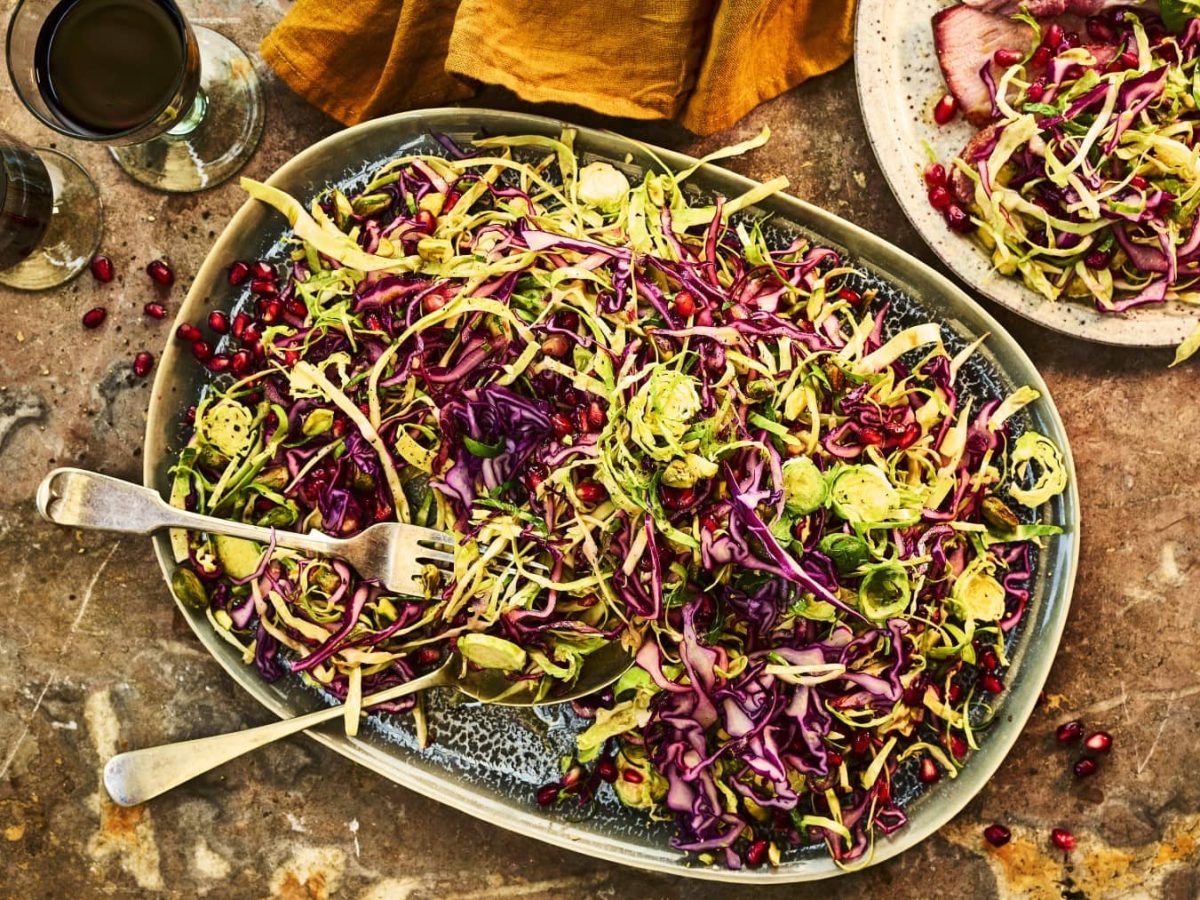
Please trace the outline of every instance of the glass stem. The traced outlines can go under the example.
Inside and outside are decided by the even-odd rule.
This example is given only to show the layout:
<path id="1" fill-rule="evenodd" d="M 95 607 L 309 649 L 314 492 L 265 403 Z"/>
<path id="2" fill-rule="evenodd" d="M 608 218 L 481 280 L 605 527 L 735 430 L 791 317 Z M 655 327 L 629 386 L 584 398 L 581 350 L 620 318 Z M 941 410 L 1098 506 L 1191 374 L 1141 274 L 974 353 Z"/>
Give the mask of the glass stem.
<path id="1" fill-rule="evenodd" d="M 203 120 L 207 109 L 207 98 L 202 88 L 198 88 L 192 106 L 185 116 L 178 121 L 173 127 L 167 130 L 166 134 L 173 136 L 185 136 L 193 133 Z"/>

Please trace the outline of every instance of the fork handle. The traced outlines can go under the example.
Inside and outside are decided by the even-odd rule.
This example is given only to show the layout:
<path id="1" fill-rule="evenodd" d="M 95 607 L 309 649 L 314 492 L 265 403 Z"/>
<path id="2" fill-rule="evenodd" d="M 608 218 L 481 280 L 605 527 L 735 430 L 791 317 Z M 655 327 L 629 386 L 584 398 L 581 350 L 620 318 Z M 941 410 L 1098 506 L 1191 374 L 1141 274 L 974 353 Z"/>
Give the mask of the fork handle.
<path id="1" fill-rule="evenodd" d="M 203 515 L 171 506 L 154 490 L 112 477 L 76 468 L 58 468 L 49 473 L 37 490 L 37 508 L 44 518 L 61 525 L 93 530 L 147 535 L 164 528 L 180 528 L 269 543 L 273 536 L 278 546 L 325 555 L 336 555 L 343 541 L 318 534 L 296 534 Z"/>

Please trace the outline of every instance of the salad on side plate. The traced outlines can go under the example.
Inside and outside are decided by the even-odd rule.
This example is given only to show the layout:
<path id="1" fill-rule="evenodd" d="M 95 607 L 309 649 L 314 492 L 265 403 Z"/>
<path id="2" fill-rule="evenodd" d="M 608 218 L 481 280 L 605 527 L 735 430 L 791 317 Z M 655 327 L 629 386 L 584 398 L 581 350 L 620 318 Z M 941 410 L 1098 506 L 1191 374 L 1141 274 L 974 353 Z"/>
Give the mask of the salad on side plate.
<path id="1" fill-rule="evenodd" d="M 1003 702 L 1010 639 L 1024 620 L 1039 544 L 1061 530 L 1038 515 L 1067 482 L 1061 451 L 1023 421 L 1039 393 L 1027 387 L 984 400 L 964 390 L 957 376 L 985 338 L 951 352 L 939 322 L 895 323 L 857 269 L 835 251 L 802 237 L 781 238 L 750 208 L 787 184 L 781 178 L 732 199 L 689 190 L 695 169 L 635 173 L 611 162 L 579 160 L 570 129 L 556 139 L 534 135 L 481 138 L 464 147 L 439 135 L 443 153 L 401 156 L 347 190 L 328 189 L 308 206 L 270 186 L 244 179 L 249 194 L 286 215 L 292 231 L 281 261 L 234 266 L 242 296 L 221 351 L 204 361 L 215 377 L 190 415 L 190 441 L 176 463 L 173 501 L 192 510 L 274 527 L 349 535 L 393 518 L 456 533 L 462 543 L 453 578 L 430 577 L 423 596 L 392 595 L 341 563 L 255 543 L 192 535 L 172 584 L 267 680 L 295 676 L 349 704 L 348 728 L 357 729 L 362 696 L 435 668 L 450 651 L 516 679 L 569 684 L 590 652 L 618 639 L 638 647 L 636 665 L 613 687 L 575 706 L 582 719 L 575 752 L 535 797 L 543 807 L 614 800 L 674 824 L 674 846 L 704 864 L 759 867 L 816 844 L 845 866 L 867 862 L 875 838 L 905 825 L 901 779 L 927 785 L 958 774 Z M 421 742 L 431 739 L 419 699 L 407 698 L 377 712 L 413 714 Z M 764 135 L 707 159 L 761 145 Z"/>

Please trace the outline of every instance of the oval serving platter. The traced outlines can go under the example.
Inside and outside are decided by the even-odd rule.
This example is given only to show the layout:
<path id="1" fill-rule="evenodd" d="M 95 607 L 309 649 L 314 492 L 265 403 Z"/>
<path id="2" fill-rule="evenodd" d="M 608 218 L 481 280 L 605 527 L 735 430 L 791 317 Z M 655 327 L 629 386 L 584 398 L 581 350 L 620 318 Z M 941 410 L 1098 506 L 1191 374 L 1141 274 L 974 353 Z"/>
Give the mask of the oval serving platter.
<path id="1" fill-rule="evenodd" d="M 1102 314 L 1084 303 L 1050 301 L 1025 286 L 1020 280 L 994 272 L 988 253 L 969 236 L 953 233 L 928 201 L 921 173 L 930 161 L 929 150 L 943 163 L 959 154 L 976 129 L 960 117 L 942 127 L 934 124 L 931 107 L 947 92 L 935 52 L 931 20 L 938 11 L 953 4 L 947 0 L 860 0 L 855 24 L 854 61 L 859 98 L 867 133 L 878 163 L 907 218 L 925 242 L 951 271 L 974 289 L 1004 307 L 1049 329 L 1086 340 L 1111 345 L 1158 347 L 1179 345 L 1200 322 L 1200 309 L 1175 301 L 1159 307 L 1142 307 L 1120 315 Z"/>
<path id="2" fill-rule="evenodd" d="M 748 212 L 751 216 L 770 216 L 770 226 L 783 237 L 800 233 L 840 251 L 859 271 L 859 288 L 874 288 L 889 301 L 889 334 L 920 318 L 943 322 L 946 345 L 957 350 L 981 333 L 992 336 L 960 373 L 960 389 L 984 398 L 1026 383 L 1040 391 L 1043 399 L 1022 411 L 1017 427 L 1035 427 L 1061 446 L 1071 479 L 1068 489 L 1043 509 L 1043 518 L 1065 528 L 1039 552 L 1027 617 L 1010 638 L 1010 684 L 994 723 L 958 778 L 922 792 L 914 781 L 896 786 L 908 800 L 909 824 L 890 837 L 877 838 L 873 862 L 886 860 L 919 842 L 952 818 L 983 786 L 1003 761 L 1031 712 L 1053 660 L 1066 619 L 1078 557 L 1078 499 L 1067 436 L 1042 379 L 1025 354 L 997 322 L 944 277 L 885 242 L 824 211 L 786 195 L 776 195 Z M 426 796 L 515 832 L 613 862 L 692 877 L 744 883 L 776 883 L 819 879 L 842 873 L 821 847 L 789 852 L 779 867 L 738 871 L 700 867 L 669 846 L 670 829 L 620 805 L 606 786 L 589 810 L 542 810 L 533 799 L 537 786 L 558 777 L 557 758 L 570 753 L 580 720 L 562 706 L 522 710 L 459 702 L 445 691 L 428 694 L 431 746 L 422 752 L 407 718 L 371 718 L 355 739 L 335 729 L 308 733 L 350 759 Z M 440 152 L 431 132 L 441 132 L 463 143 L 482 133 L 559 135 L 568 124 L 539 116 L 455 108 L 410 112 L 368 122 L 329 137 L 297 155 L 273 175 L 269 182 L 306 202 L 325 187 L 360 184 L 365 174 L 401 152 Z M 281 258 L 287 226 L 282 216 L 252 200 L 240 209 L 214 245 L 181 308 L 178 321 L 199 321 L 212 308 L 230 308 L 236 299 L 224 272 L 233 259 Z M 211 376 L 172 340 L 165 349 L 152 391 L 145 447 L 144 483 L 167 495 L 170 483 L 169 470 L 185 438 L 185 411 L 200 395 Z M 213 629 L 203 613 L 178 604 L 196 635 L 230 676 L 279 717 L 303 714 L 327 702 L 293 678 L 268 685 Z M 693 164 L 691 159 L 675 152 L 642 146 L 614 134 L 577 127 L 576 147 L 584 162 L 606 158 L 634 174 L 654 166 L 649 149 L 675 171 Z M 702 190 L 735 197 L 756 185 L 751 180 L 708 165 L 691 178 Z M 155 537 L 156 552 L 167 580 L 177 563 L 168 534 Z"/>

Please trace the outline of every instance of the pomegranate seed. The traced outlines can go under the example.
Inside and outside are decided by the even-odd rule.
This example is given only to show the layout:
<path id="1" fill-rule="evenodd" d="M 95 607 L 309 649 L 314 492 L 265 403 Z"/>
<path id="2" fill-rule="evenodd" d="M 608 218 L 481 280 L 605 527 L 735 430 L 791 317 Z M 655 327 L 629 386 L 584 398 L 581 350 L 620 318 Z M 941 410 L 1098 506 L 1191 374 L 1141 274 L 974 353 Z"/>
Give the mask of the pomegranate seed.
<path id="1" fill-rule="evenodd" d="M 948 182 L 947 172 L 944 166 L 939 163 L 933 163 L 925 169 L 923 177 L 927 187 L 945 186 Z"/>
<path id="2" fill-rule="evenodd" d="M 951 704 L 956 704 L 962 699 L 963 687 L 958 682 L 952 682 L 948 690 L 947 699 Z"/>
<path id="3" fill-rule="evenodd" d="M 688 318 L 694 314 L 696 306 L 694 298 L 690 292 L 686 291 L 681 291 L 675 295 L 673 302 L 673 307 L 676 314 L 684 318 Z"/>
<path id="4" fill-rule="evenodd" d="M 993 58 L 994 62 L 999 66 L 1006 68 L 1010 67 L 1020 62 L 1024 55 L 1019 51 L 1006 48 L 996 49 Z"/>
<path id="5" fill-rule="evenodd" d="M 147 265 L 146 270 L 147 274 L 158 284 L 167 287 L 171 286 L 174 282 L 175 276 L 171 268 L 164 261 L 155 259 Z"/>
<path id="6" fill-rule="evenodd" d="M 96 307 L 89 310 L 84 313 L 81 320 L 84 327 L 91 329 L 99 327 L 105 320 L 107 316 L 107 310 L 103 307 Z"/>
<path id="7" fill-rule="evenodd" d="M 307 305 L 301 300 L 296 297 L 286 301 L 285 307 L 288 313 L 292 316 L 302 320 L 307 318 L 308 312 Z M 377 330 L 382 330 L 382 324 L 376 315 L 374 329 Z"/>
<path id="8" fill-rule="evenodd" d="M 194 423 L 196 417 L 197 409 L 196 405 L 190 405 L 185 412 L 185 417 L 189 423 Z"/>
<path id="9" fill-rule="evenodd" d="M 1098 43 L 1107 44 L 1112 44 L 1116 42 L 1116 35 L 1112 28 L 1100 18 L 1093 16 L 1086 21 L 1086 29 L 1089 36 Z"/>
<path id="10" fill-rule="evenodd" d="M 1051 56 L 1051 50 L 1047 47 L 1043 45 L 1037 48 L 1032 55 L 1030 62 L 1033 67 L 1040 69 L 1044 69 L 1049 63 Z"/>
<path id="11" fill-rule="evenodd" d="M 1085 258 L 1085 264 L 1088 268 L 1099 270 L 1107 268 L 1111 260 L 1110 254 L 1104 251 L 1097 251 L 1089 252 Z"/>
<path id="12" fill-rule="evenodd" d="M 581 408 L 575 412 L 577 428 L 583 434 L 587 434 L 591 430 L 590 425 L 590 420 L 586 409 Z"/>
<path id="13" fill-rule="evenodd" d="M 951 230 L 961 233 L 970 231 L 974 226 L 968 214 L 958 205 L 952 203 L 944 212 L 945 218 Z"/>
<path id="14" fill-rule="evenodd" d="M 114 267 L 111 259 L 104 255 L 97 255 L 90 261 L 90 270 L 94 278 L 101 283 L 109 283 L 113 281 L 114 277 Z"/>
<path id="15" fill-rule="evenodd" d="M 934 209 L 941 210 L 946 210 L 953 203 L 953 199 L 947 188 L 941 185 L 937 185 L 930 189 L 928 193 L 928 199 L 930 204 Z"/>
<path id="16" fill-rule="evenodd" d="M 606 412 L 597 401 L 593 401 L 589 404 L 587 413 L 589 422 L 593 427 L 600 428 L 606 423 Z"/>
<path id="17" fill-rule="evenodd" d="M 276 271 L 273 265 L 263 260 L 256 260 L 249 268 L 249 272 L 254 280 L 260 280 L 273 281 L 276 277 Z"/>
<path id="18" fill-rule="evenodd" d="M 936 104 L 933 111 L 933 115 L 935 122 L 939 125 L 944 125 L 950 122 L 954 118 L 957 111 L 957 103 L 952 95 L 946 94 Z"/>
<path id="19" fill-rule="evenodd" d="M 132 368 L 135 375 L 139 377 L 145 377 L 152 369 L 154 362 L 154 357 L 150 352 L 144 351 L 137 353 L 133 361 Z"/>
<path id="20" fill-rule="evenodd" d="M 250 267 L 244 262 L 239 260 L 234 262 L 229 268 L 228 273 L 228 283 L 233 286 L 239 286 L 245 282 L 250 276 Z"/>
<path id="21" fill-rule="evenodd" d="M 222 335 L 228 333 L 230 325 L 228 316 L 225 312 L 213 310 L 208 317 L 208 324 L 211 330 Z"/>
<path id="22" fill-rule="evenodd" d="M 1044 97 L 1046 88 L 1044 82 L 1037 81 L 1030 84 L 1026 91 L 1026 100 L 1029 102 L 1040 103 Z"/>
<path id="23" fill-rule="evenodd" d="M 432 292 L 425 295 L 422 301 L 422 307 L 425 313 L 432 313 L 444 307 L 447 303 L 447 299 L 443 294 L 436 292 Z"/>
<path id="24" fill-rule="evenodd" d="M 1072 768 L 1074 775 L 1078 778 L 1086 778 L 1096 773 L 1099 766 L 1098 762 L 1094 758 L 1088 757 L 1083 757 L 1075 762 Z"/>
<path id="25" fill-rule="evenodd" d="M 1119 58 L 1119 60 L 1125 69 L 1129 69 L 1136 68 L 1139 64 L 1139 57 L 1137 53 L 1133 51 L 1124 51 Z"/>
<path id="26" fill-rule="evenodd" d="M 1055 50 L 1061 46 L 1064 38 L 1064 30 L 1062 26 L 1056 22 L 1052 22 L 1046 28 L 1042 42 L 1042 46 Z"/>
<path id="27" fill-rule="evenodd" d="M 1004 688 L 1003 684 L 999 678 L 992 674 L 986 674 L 980 680 L 980 685 L 983 690 L 992 694 L 998 694 L 1002 692 Z"/>
<path id="28" fill-rule="evenodd" d="M 852 305 L 857 305 L 861 302 L 862 298 L 861 294 L 849 288 L 841 288 L 837 293 L 837 299 L 844 301 Z"/>
<path id="29" fill-rule="evenodd" d="M 264 307 L 261 317 L 262 322 L 268 325 L 276 323 L 281 316 L 283 307 L 281 303 L 277 300 L 270 300 Z"/>
<path id="30" fill-rule="evenodd" d="M 986 672 L 995 672 L 999 665 L 998 656 L 994 650 L 989 648 L 981 653 L 979 659 L 979 666 Z"/>
<path id="31" fill-rule="evenodd" d="M 256 279 L 251 282 L 250 287 L 251 294 L 261 297 L 274 297 L 278 295 L 278 290 L 274 282 L 270 280 Z"/>
<path id="32" fill-rule="evenodd" d="M 607 783 L 614 783 L 618 775 L 618 769 L 612 759 L 602 759 L 597 764 L 596 771 L 600 778 Z"/>
<path id="33" fill-rule="evenodd" d="M 1070 831 L 1060 828 L 1054 828 L 1051 833 L 1051 842 L 1059 849 L 1069 853 L 1075 849 L 1076 845 L 1076 839 Z"/>
<path id="34" fill-rule="evenodd" d="M 236 313 L 232 320 L 231 329 L 233 337 L 237 339 L 241 339 L 247 326 L 251 320 L 245 313 Z"/>
<path id="35" fill-rule="evenodd" d="M 231 369 L 233 373 L 240 376 L 245 374 L 249 371 L 252 360 L 252 354 L 248 351 L 243 349 L 235 352 L 231 358 Z"/>
<path id="36" fill-rule="evenodd" d="M 558 325 L 562 328 L 571 331 L 575 331 L 579 328 L 580 320 L 578 314 L 572 311 L 568 310 L 559 313 L 557 317 Z"/>
<path id="37" fill-rule="evenodd" d="M 1134 175 L 1130 180 L 1130 186 L 1138 190 L 1145 190 L 1149 185 L 1148 179 L 1140 175 Z"/>
<path id="38" fill-rule="evenodd" d="M 161 320 L 165 318 L 167 313 L 165 306 L 160 303 L 151 301 L 145 304 L 143 308 L 144 315 L 157 320 Z"/>
<path id="39" fill-rule="evenodd" d="M 567 340 L 563 335 L 557 334 L 552 334 L 541 342 L 541 351 L 552 358 L 561 358 L 569 351 L 569 344 Z"/>
<path id="40" fill-rule="evenodd" d="M 230 368 L 231 362 L 229 355 L 221 353 L 217 354 L 211 356 L 207 363 L 207 367 L 215 373 L 224 372 Z"/>
<path id="41" fill-rule="evenodd" d="M 436 219 L 430 211 L 421 208 L 414 218 L 414 223 L 418 229 L 427 233 L 432 233 L 436 227 Z"/>
<path id="42" fill-rule="evenodd" d="M 932 758 L 927 756 L 922 758 L 920 768 L 918 774 L 918 779 L 925 784 L 931 784 L 937 782 L 940 778 L 940 773 L 936 764 Z"/>
<path id="43" fill-rule="evenodd" d="M 212 358 L 213 352 L 212 348 L 209 343 L 201 339 L 193 342 L 191 348 L 193 356 L 200 362 L 206 362 Z"/>
<path id="44" fill-rule="evenodd" d="M 661 490 L 662 505 L 668 510 L 677 510 L 684 509 L 695 501 L 695 491 L 692 487 L 676 489 L 664 486 Z"/>
<path id="45" fill-rule="evenodd" d="M 590 505 L 594 505 L 604 501 L 608 497 L 608 493 L 604 486 L 595 481 L 583 481 L 576 489 L 576 494 L 583 503 Z"/>
<path id="46" fill-rule="evenodd" d="M 552 783 L 543 786 L 539 788 L 536 794 L 536 800 L 539 806 L 548 807 L 552 805 L 557 799 L 560 789 L 560 784 Z"/>
<path id="47" fill-rule="evenodd" d="M 984 838 L 992 845 L 996 847 L 1001 847 L 1008 843 L 1011 838 L 1011 830 L 998 822 L 985 828 L 983 832 Z"/>
<path id="48" fill-rule="evenodd" d="M 573 433 L 574 427 L 569 417 L 560 413 L 556 413 L 551 416 L 550 420 L 555 436 L 559 438 L 565 437 Z"/>
<path id="49" fill-rule="evenodd" d="M 947 742 L 947 747 L 955 761 L 961 761 L 966 758 L 968 747 L 966 739 L 959 735 L 952 735 Z"/>
<path id="50" fill-rule="evenodd" d="M 289 350 L 284 353 L 284 363 L 289 367 L 294 367 L 299 360 L 299 352 L 294 350 Z M 365 404 L 360 404 L 360 409 L 364 414 L 368 414 L 370 408 L 362 408 L 368 406 Z"/>
<path id="51" fill-rule="evenodd" d="M 768 848 L 768 841 L 764 839 L 759 839 L 752 842 L 748 847 L 745 854 L 745 862 L 751 868 L 759 868 L 766 860 Z"/>
<path id="52" fill-rule="evenodd" d="M 851 751 L 856 755 L 862 755 L 866 753 L 870 745 L 870 733 L 866 731 L 860 731 L 854 735 L 851 745 Z"/>
<path id="53" fill-rule="evenodd" d="M 1060 49 L 1065 50 L 1071 49 L 1080 46 L 1082 42 L 1080 33 L 1072 31 L 1064 34 Z"/>
<path id="54" fill-rule="evenodd" d="M 843 755 L 834 751 L 829 752 L 827 757 L 828 767 L 832 769 L 841 766 L 844 760 Z"/>
<path id="55" fill-rule="evenodd" d="M 180 324 L 177 328 L 175 333 L 178 340 L 188 343 L 193 343 L 201 339 L 202 334 L 196 326 L 186 322 Z"/>
<path id="56" fill-rule="evenodd" d="M 262 328 L 257 322 L 251 321 L 245 327 L 243 331 L 242 338 L 243 343 L 247 345 L 254 345 L 258 343 L 261 337 L 262 332 Z"/>
<path id="57" fill-rule="evenodd" d="M 1102 731 L 1097 731 L 1087 736 L 1084 742 L 1085 748 L 1091 751 L 1099 753 L 1107 753 L 1111 748 L 1113 740 L 1109 733 Z"/>
<path id="58" fill-rule="evenodd" d="M 625 769 L 621 774 L 622 779 L 632 784 L 641 784 L 644 780 L 643 774 L 635 769 Z"/>
<path id="59" fill-rule="evenodd" d="M 1080 739 L 1083 734 L 1083 725 L 1081 721 L 1077 720 L 1072 720 L 1057 727 L 1055 735 L 1057 742 L 1061 744 L 1067 744 L 1072 743 Z"/>

